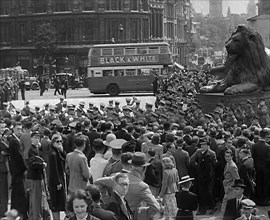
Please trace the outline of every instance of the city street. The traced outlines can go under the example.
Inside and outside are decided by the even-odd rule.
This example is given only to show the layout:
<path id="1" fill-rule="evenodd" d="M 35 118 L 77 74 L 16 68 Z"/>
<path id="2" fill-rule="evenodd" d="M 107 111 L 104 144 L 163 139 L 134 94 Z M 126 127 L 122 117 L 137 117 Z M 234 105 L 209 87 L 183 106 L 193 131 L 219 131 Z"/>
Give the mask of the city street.
<path id="1" fill-rule="evenodd" d="M 98 94 L 100 95 L 91 94 L 87 88 L 83 88 L 81 89 L 74 89 L 76 90 L 69 89 L 67 92 L 67 100 L 68 104 L 73 104 L 77 105 L 80 101 L 85 101 L 88 106 L 88 102 L 92 102 L 96 105 L 99 106 L 100 103 L 105 103 L 103 104 L 107 105 L 109 100 L 117 100 L 121 102 L 120 105 L 124 105 L 126 103 L 125 99 L 128 97 L 133 97 L 133 95 L 139 99 L 141 100 L 141 106 L 144 107 L 146 102 L 148 102 L 154 104 L 155 100 L 155 97 L 150 93 L 125 93 L 118 95 L 120 96 L 112 97 L 107 94 Z M 50 105 L 54 105 L 59 102 L 59 100 L 60 96 L 58 95 L 54 96 L 54 89 L 49 89 L 49 91 L 44 92 L 43 96 L 40 96 L 39 91 L 26 91 L 25 98 L 30 101 L 30 107 L 33 107 L 38 106 L 42 108 L 45 103 L 50 103 Z M 12 100 L 12 104 L 17 108 L 18 108 L 22 109 L 24 106 L 24 102 L 25 101 L 21 100 L 21 95 L 19 91 L 19 100 L 13 101 Z"/>

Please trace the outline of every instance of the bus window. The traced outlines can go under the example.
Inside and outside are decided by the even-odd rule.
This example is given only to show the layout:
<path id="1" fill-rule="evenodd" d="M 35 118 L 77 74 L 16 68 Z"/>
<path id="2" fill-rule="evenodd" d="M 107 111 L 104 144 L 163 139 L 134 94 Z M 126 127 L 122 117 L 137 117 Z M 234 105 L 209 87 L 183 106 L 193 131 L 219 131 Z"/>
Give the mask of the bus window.
<path id="1" fill-rule="evenodd" d="M 99 71 L 95 72 L 94 73 L 94 77 L 102 77 L 102 76 L 101 72 L 97 72 Z"/>
<path id="2" fill-rule="evenodd" d="M 142 55 L 147 54 L 147 47 L 141 47 L 137 48 L 137 54 Z"/>
<path id="3" fill-rule="evenodd" d="M 141 75 L 147 76 L 145 75 L 150 75 L 150 69 L 141 69 Z"/>
<path id="4" fill-rule="evenodd" d="M 103 70 L 103 76 L 113 76 L 113 71 L 111 70 Z"/>
<path id="5" fill-rule="evenodd" d="M 161 46 L 160 49 L 160 53 L 163 54 L 168 54 L 169 52 L 167 47 L 163 46 Z"/>
<path id="6" fill-rule="evenodd" d="M 103 48 L 102 51 L 102 55 L 105 56 L 111 56 L 112 54 L 112 49 L 110 48 L 105 48 L 107 49 Z"/>
<path id="7" fill-rule="evenodd" d="M 136 48 L 125 48 L 125 55 L 135 55 L 136 53 Z"/>
<path id="8" fill-rule="evenodd" d="M 94 56 L 100 56 L 101 54 L 101 49 L 97 48 L 93 48 L 91 52 L 91 55 Z"/>
<path id="9" fill-rule="evenodd" d="M 159 54 L 159 47 L 149 47 L 149 54 Z"/>
<path id="10" fill-rule="evenodd" d="M 123 76 L 124 74 L 124 70 L 114 70 L 114 76 Z"/>
<path id="11" fill-rule="evenodd" d="M 136 69 L 126 69 L 125 75 L 128 76 L 135 76 L 136 74 Z"/>
<path id="12" fill-rule="evenodd" d="M 118 55 L 116 56 L 120 55 L 123 55 L 124 53 L 124 52 L 123 48 L 114 48 L 114 55 Z"/>

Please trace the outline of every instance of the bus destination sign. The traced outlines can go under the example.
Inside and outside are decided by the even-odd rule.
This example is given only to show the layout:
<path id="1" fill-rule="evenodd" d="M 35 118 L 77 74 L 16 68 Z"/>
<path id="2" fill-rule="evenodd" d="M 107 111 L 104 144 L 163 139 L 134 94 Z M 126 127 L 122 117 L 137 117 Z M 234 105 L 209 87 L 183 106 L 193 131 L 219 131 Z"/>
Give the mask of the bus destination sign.
<path id="1" fill-rule="evenodd" d="M 115 64 L 132 63 L 139 63 L 158 62 L 158 56 L 150 55 L 145 55 L 139 56 L 140 55 L 136 56 L 121 56 L 105 57 L 101 57 L 100 60 L 100 64 Z"/>

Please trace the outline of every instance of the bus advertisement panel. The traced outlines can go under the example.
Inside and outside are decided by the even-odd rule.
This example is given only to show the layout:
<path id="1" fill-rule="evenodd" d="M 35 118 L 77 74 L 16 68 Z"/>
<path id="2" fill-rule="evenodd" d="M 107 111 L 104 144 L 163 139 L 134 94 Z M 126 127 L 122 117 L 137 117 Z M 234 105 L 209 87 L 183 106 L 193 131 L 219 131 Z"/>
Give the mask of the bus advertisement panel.
<path id="1" fill-rule="evenodd" d="M 89 50 L 88 81 L 88 88 L 93 93 L 108 93 L 111 95 L 117 95 L 121 92 L 130 91 L 152 91 L 152 83 L 154 80 L 155 74 L 164 74 L 168 66 L 172 64 L 172 56 L 169 48 L 169 44 L 165 42 L 160 42 L 158 43 L 114 44 L 95 45 Z"/>

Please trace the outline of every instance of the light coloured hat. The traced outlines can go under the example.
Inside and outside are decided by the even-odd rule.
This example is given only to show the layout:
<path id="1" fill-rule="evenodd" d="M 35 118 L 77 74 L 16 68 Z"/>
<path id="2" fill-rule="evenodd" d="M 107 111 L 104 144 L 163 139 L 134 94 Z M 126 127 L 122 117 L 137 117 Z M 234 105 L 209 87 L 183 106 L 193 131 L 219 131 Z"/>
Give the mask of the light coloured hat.
<path id="1" fill-rule="evenodd" d="M 126 140 L 122 139 L 114 139 L 116 140 L 112 140 L 109 144 L 109 146 L 113 149 L 121 149 L 123 144 L 127 142 Z"/>
<path id="2" fill-rule="evenodd" d="M 186 182 L 194 180 L 194 178 L 192 178 L 188 175 L 184 176 L 180 179 L 182 180 L 178 182 L 178 184 L 182 184 Z"/>
<path id="3" fill-rule="evenodd" d="M 116 136 L 113 134 L 109 134 L 106 136 L 106 140 L 104 141 L 103 142 L 104 145 L 109 146 L 110 146 L 110 142 L 114 140 L 116 140 Z"/>
<path id="4" fill-rule="evenodd" d="M 255 207 L 256 205 L 254 201 L 253 203 L 253 201 L 249 199 L 245 199 L 241 201 L 243 208 L 251 209 Z"/>

